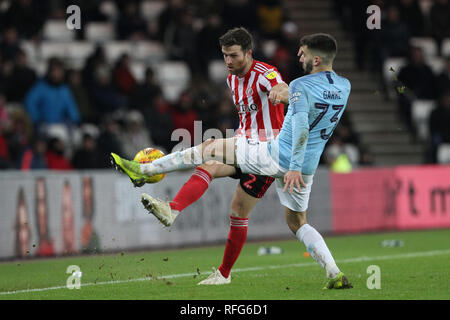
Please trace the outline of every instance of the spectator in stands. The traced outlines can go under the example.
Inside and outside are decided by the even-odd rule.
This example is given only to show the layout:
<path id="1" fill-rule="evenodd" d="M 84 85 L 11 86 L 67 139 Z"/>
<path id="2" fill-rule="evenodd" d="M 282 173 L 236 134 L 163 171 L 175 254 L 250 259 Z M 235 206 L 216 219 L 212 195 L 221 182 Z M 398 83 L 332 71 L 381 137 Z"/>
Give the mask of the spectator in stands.
<path id="1" fill-rule="evenodd" d="M 392 5 L 387 8 L 386 18 L 382 20 L 381 24 L 382 26 L 378 33 L 374 33 L 373 42 L 373 60 L 375 65 L 375 69 L 380 73 L 381 73 L 384 60 L 389 57 L 406 57 L 408 54 L 409 42 L 411 34 L 407 24 L 400 19 L 400 14 L 398 8 Z"/>
<path id="2" fill-rule="evenodd" d="M 161 13 L 158 17 L 158 38 L 160 41 L 164 41 L 164 36 L 168 27 L 173 24 L 179 22 L 186 8 L 185 0 L 170 0 L 167 6 Z"/>
<path id="3" fill-rule="evenodd" d="M 70 161 L 64 154 L 65 149 L 64 142 L 60 138 L 56 137 L 49 137 L 47 143 L 46 159 L 48 168 L 52 170 L 72 170 L 73 167 Z"/>
<path id="4" fill-rule="evenodd" d="M 135 110 L 131 110 L 125 114 L 125 127 L 120 137 L 123 151 L 124 155 L 130 158 L 134 158 L 135 154 L 144 147 L 154 146 L 154 142 L 151 140 L 149 132 L 145 126 L 144 117 L 139 111 Z"/>
<path id="5" fill-rule="evenodd" d="M 82 73 L 78 70 L 72 69 L 67 71 L 67 82 L 72 93 L 76 103 L 79 109 L 80 115 L 83 123 L 98 123 L 99 119 L 98 113 L 96 109 L 92 105 L 90 100 L 89 93 L 82 80 Z"/>
<path id="6" fill-rule="evenodd" d="M 64 82 L 65 72 L 62 61 L 57 58 L 50 58 L 49 64 L 45 78 L 37 82 L 29 91 L 25 99 L 25 105 L 34 125 L 38 128 L 43 125 L 48 124 L 65 124 L 74 125 L 79 124 L 81 120 L 78 108 L 70 89 Z"/>
<path id="7" fill-rule="evenodd" d="M 225 138 L 228 130 L 232 129 L 235 130 L 239 127 L 239 118 L 237 115 L 237 111 L 235 106 L 232 100 L 229 96 L 223 96 L 219 104 L 217 114 L 218 112 L 218 128 L 224 135 Z"/>
<path id="8" fill-rule="evenodd" d="M 164 42 L 169 59 L 186 61 L 192 73 L 195 73 L 199 72 L 198 62 L 198 58 L 195 45 L 197 37 L 197 34 L 193 27 L 194 17 L 192 10 L 186 10 L 182 13 L 179 21 L 175 21 L 168 25 L 164 34 Z"/>
<path id="9" fill-rule="evenodd" d="M 450 56 L 448 56 L 445 60 L 445 64 L 444 68 L 441 73 L 437 76 L 436 80 L 437 86 L 436 91 L 437 89 L 437 95 L 440 96 L 444 94 L 445 92 L 450 91 Z"/>
<path id="10" fill-rule="evenodd" d="M 257 7 L 258 29 L 262 34 L 261 34 L 264 38 L 275 39 L 280 39 L 281 28 L 283 20 L 283 11 L 279 0 L 259 0 L 257 3 Z"/>
<path id="11" fill-rule="evenodd" d="M 14 66 L 11 71 L 11 74 L 7 78 L 5 83 L 7 94 L 8 101 L 15 102 L 21 102 L 25 99 L 26 94 L 32 86 L 36 81 L 36 74 L 34 70 L 27 66 L 27 59 L 25 51 L 20 48 L 17 51 L 14 61 Z"/>
<path id="12" fill-rule="evenodd" d="M 398 100 L 400 111 L 400 113 L 414 134 L 414 129 L 411 123 L 411 104 L 414 99 L 435 99 L 435 78 L 431 68 L 425 63 L 423 51 L 420 47 L 412 47 L 410 51 L 409 61 L 408 64 L 401 69 L 398 75 L 398 81 L 396 84 L 398 95 Z"/>
<path id="13" fill-rule="evenodd" d="M 8 140 L 11 162 L 12 160 L 15 165 L 25 149 L 29 147 L 31 142 L 33 138 L 33 126 L 30 118 L 26 112 L 23 108 L 14 108 L 9 111 L 9 116 L 11 120 L 11 129 L 8 135 Z"/>
<path id="14" fill-rule="evenodd" d="M 41 30 L 45 20 L 48 16 L 48 10 L 47 1 L 29 0 L 17 0 L 13 1 L 9 1 L 11 5 L 5 10 L 0 18 L 0 20 L 4 27 L 8 26 L 14 28 L 18 31 L 18 36 L 21 38 L 29 39 L 37 37 Z"/>
<path id="15" fill-rule="evenodd" d="M 19 50 L 19 45 L 17 31 L 14 27 L 6 27 L 8 28 L 4 29 L 2 34 L 2 38 L 0 42 L 0 52 L 2 56 L 4 64 L 6 62 L 13 62 L 15 57 L 17 54 Z"/>
<path id="16" fill-rule="evenodd" d="M 147 38 L 146 31 L 146 22 L 142 17 L 139 10 L 139 2 L 134 0 L 130 0 L 124 1 L 117 2 L 119 9 L 120 15 L 118 20 L 116 24 L 116 32 L 119 39 L 138 40 L 142 40 Z"/>
<path id="17" fill-rule="evenodd" d="M 232 0 L 226 2 L 223 9 L 222 16 L 224 20 L 225 29 L 229 29 L 238 26 L 242 26 L 246 28 L 252 32 L 256 32 L 258 27 L 258 20 L 256 6 L 253 0 Z"/>
<path id="18" fill-rule="evenodd" d="M 288 83 L 294 79 L 299 77 L 303 75 L 302 69 L 299 65 L 298 58 L 296 57 L 296 53 L 298 50 L 298 28 L 296 24 L 291 21 L 287 21 L 282 25 L 281 34 L 281 39 L 279 45 L 274 54 L 274 55 L 269 63 L 277 67 L 281 74 L 284 80 Z"/>
<path id="19" fill-rule="evenodd" d="M 111 81 L 111 72 L 106 65 L 98 65 L 95 71 L 94 77 L 94 83 L 91 88 L 91 92 L 92 100 L 98 111 L 101 116 L 106 114 L 111 113 L 122 108 L 126 108 L 128 104 L 127 98 L 123 95 L 116 91 Z"/>
<path id="20" fill-rule="evenodd" d="M 176 142 L 171 140 L 171 135 L 174 128 L 174 124 L 172 118 L 171 109 L 169 104 L 164 98 L 162 94 L 158 94 L 155 98 L 155 106 L 152 111 L 150 117 L 147 117 L 148 123 L 147 123 L 150 128 L 152 140 L 154 141 L 156 146 L 161 146 L 165 151 L 170 152 L 172 148 Z"/>
<path id="21" fill-rule="evenodd" d="M 73 166 L 77 169 L 90 169 L 101 168 L 99 161 L 99 155 L 96 141 L 94 137 L 88 133 L 83 134 L 82 142 L 81 146 L 76 150 L 72 158 L 72 162 Z"/>
<path id="22" fill-rule="evenodd" d="M 196 111 L 199 119 L 202 120 L 202 129 L 206 130 L 210 128 L 217 128 L 217 121 L 219 118 L 217 111 L 217 107 L 221 98 L 220 94 L 218 94 L 217 89 L 212 83 L 208 81 L 201 78 L 199 78 L 192 81 L 191 86 L 191 91 L 194 100 L 193 104 Z"/>
<path id="23" fill-rule="evenodd" d="M 201 70 L 202 75 L 207 76 L 209 63 L 213 60 L 219 60 L 223 59 L 223 58 L 218 42 L 219 37 L 225 33 L 220 15 L 217 13 L 210 13 L 205 19 L 205 24 L 203 28 L 198 32 L 197 41 L 196 51 L 198 59 L 198 64 Z"/>
<path id="24" fill-rule="evenodd" d="M 419 37 L 424 35 L 425 27 L 424 18 L 421 9 L 417 0 L 400 0 L 397 5 L 399 9 L 401 20 L 407 24 L 412 36 Z"/>
<path id="25" fill-rule="evenodd" d="M 117 121 L 110 115 L 105 115 L 102 120 L 102 127 L 101 132 L 97 141 L 98 150 L 99 156 L 99 166 L 102 168 L 108 168 L 111 166 L 109 158 L 110 153 L 113 152 L 120 155 L 124 154 L 119 135 L 121 134 Z"/>
<path id="26" fill-rule="evenodd" d="M 47 143 L 45 137 L 39 135 L 36 137 L 34 137 L 31 147 L 26 148 L 19 160 L 18 167 L 24 171 L 38 169 L 48 169 L 46 156 L 47 150 Z"/>
<path id="27" fill-rule="evenodd" d="M 136 80 L 131 70 L 130 65 L 130 56 L 125 53 L 119 57 L 113 70 L 113 76 L 115 87 L 123 94 L 129 96 L 133 93 L 136 85 Z"/>
<path id="28" fill-rule="evenodd" d="M 440 97 L 438 106 L 431 112 L 429 120 L 429 124 L 431 140 L 431 152 L 432 162 L 435 163 L 437 162 L 437 152 L 438 148 L 441 143 L 450 143 L 450 90 Z"/>
<path id="29" fill-rule="evenodd" d="M 431 23 L 431 31 L 432 35 L 437 42 L 440 53 L 440 51 L 442 40 L 446 38 L 450 38 L 450 4 L 448 0 L 436 0 L 431 8 L 429 15 Z"/>
<path id="30" fill-rule="evenodd" d="M 147 67 L 145 71 L 145 77 L 142 83 L 138 84 L 135 89 L 131 97 L 130 104 L 131 107 L 138 110 L 143 114 L 146 121 L 144 122 L 149 123 L 148 118 L 153 116 L 154 111 L 153 111 L 155 104 L 155 100 L 158 95 L 162 94 L 162 91 L 160 87 L 157 83 L 154 78 L 154 72 L 151 67 Z"/>
<path id="31" fill-rule="evenodd" d="M 350 172 L 355 165 L 358 165 L 359 161 L 359 152 L 357 146 L 350 143 L 344 143 L 339 135 L 333 135 L 330 140 L 324 152 L 323 158 L 332 171 L 345 173 L 346 172 Z"/>
<path id="32" fill-rule="evenodd" d="M 86 59 L 84 67 L 82 71 L 82 76 L 83 82 L 86 87 L 89 91 L 94 86 L 96 77 L 95 74 L 98 68 L 101 67 L 107 68 L 108 66 L 103 46 L 97 46 L 93 53 Z"/>
<path id="33" fill-rule="evenodd" d="M 195 142 L 194 141 L 194 121 L 199 119 L 197 112 L 194 108 L 193 99 L 191 92 L 185 90 L 180 96 L 172 111 L 172 118 L 174 126 L 174 129 L 185 129 L 189 132 L 191 139 L 191 143 Z"/>
<path id="34" fill-rule="evenodd" d="M 11 129 L 11 121 L 9 117 L 8 111 L 5 104 L 6 100 L 5 95 L 0 91 L 0 169 L 11 168 L 13 165 L 11 159 L 9 150 L 9 146 L 7 138 Z"/>

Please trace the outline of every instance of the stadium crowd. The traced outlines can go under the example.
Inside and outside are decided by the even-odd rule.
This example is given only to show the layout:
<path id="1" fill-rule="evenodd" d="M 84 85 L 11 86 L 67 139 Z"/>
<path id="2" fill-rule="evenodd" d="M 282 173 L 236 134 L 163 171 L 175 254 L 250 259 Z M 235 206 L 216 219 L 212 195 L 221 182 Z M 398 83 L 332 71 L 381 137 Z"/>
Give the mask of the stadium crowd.
<path id="1" fill-rule="evenodd" d="M 347 30 L 353 34 L 355 46 L 355 62 L 359 70 L 369 70 L 378 76 L 381 88 L 385 95 L 386 99 L 397 99 L 398 113 L 417 141 L 422 139 L 429 147 L 425 158 L 427 162 L 438 163 L 437 152 L 440 144 L 450 143 L 450 2 L 446 0 L 378 0 L 374 1 L 360 0 L 336 0 L 334 7 Z M 381 29 L 369 30 L 366 26 L 367 15 L 356 14 L 366 12 L 366 8 L 373 4 L 379 6 L 381 10 Z M 426 125 L 426 134 L 421 136 L 418 132 L 418 125 L 415 121 L 413 113 L 424 114 Z M 433 107 L 430 111 L 423 110 L 428 104 L 420 101 L 429 101 Z M 413 111 L 414 103 L 419 110 Z M 393 91 L 393 95 L 388 94 Z"/>
<path id="2" fill-rule="evenodd" d="M 298 28 L 289 18 L 289 14 L 283 11 L 280 0 L 231 0 L 219 3 L 209 0 L 184 1 L 174 0 L 163 2 L 143 0 L 136 1 L 90 0 L 57 1 L 47 0 L 2 0 L 0 6 L 0 169 L 81 169 L 109 167 L 108 155 L 111 151 L 129 158 L 145 146 L 156 146 L 164 151 L 170 151 L 179 142 L 170 140 L 173 129 L 186 128 L 193 138 L 194 120 L 201 120 L 203 132 L 209 128 L 225 129 L 238 127 L 238 117 L 223 76 L 219 82 L 212 81 L 209 66 L 222 58 L 217 39 L 230 27 L 243 26 L 251 31 L 255 39 L 254 57 L 276 66 L 287 83 L 302 74 L 295 54 L 298 49 Z M 96 22 L 113 25 L 113 40 L 132 42 L 149 41 L 162 44 L 167 61 L 183 61 L 188 67 L 191 76 L 187 87 L 173 100 L 167 98 L 155 64 L 147 63 L 140 79 L 132 68 L 133 56 L 126 52 L 120 54 L 111 62 L 104 41 L 96 42 L 96 48 L 79 64 L 74 66 L 61 56 L 50 56 L 45 62 L 45 70 L 41 70 L 30 55 L 29 46 L 37 47 L 44 42 L 61 41 L 52 39 L 46 34 L 46 24 L 50 21 L 64 21 L 67 17 L 66 8 L 74 4 L 82 8 L 81 29 L 72 31 L 76 33 L 72 41 L 92 41 L 86 31 L 88 23 Z M 352 164 L 371 164 L 371 157 L 361 146 L 349 120 L 344 116 L 325 154 L 334 160 L 344 144 L 348 150 Z M 160 10 L 151 9 L 153 16 L 146 15 L 143 4 L 161 4 Z M 351 10 L 356 2 L 349 1 L 343 4 L 342 16 L 346 25 L 352 24 L 345 17 L 346 4 Z M 360 43 L 362 36 L 355 33 L 356 40 Z M 361 59 L 359 66 L 364 68 L 362 55 Z M 324 158 L 323 163 L 332 163 Z"/>

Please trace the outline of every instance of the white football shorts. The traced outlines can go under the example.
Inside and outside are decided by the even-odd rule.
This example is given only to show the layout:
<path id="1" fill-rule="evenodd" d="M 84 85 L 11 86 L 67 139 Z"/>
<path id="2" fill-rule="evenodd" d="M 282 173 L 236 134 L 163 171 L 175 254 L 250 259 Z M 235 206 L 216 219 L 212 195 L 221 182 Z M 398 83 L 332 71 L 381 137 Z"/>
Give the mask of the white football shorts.
<path id="1" fill-rule="evenodd" d="M 284 175 L 288 170 L 280 166 L 278 162 L 270 155 L 268 148 L 268 143 L 249 139 L 242 137 L 237 137 L 235 142 L 236 148 L 236 156 L 237 164 L 243 173 L 248 173 L 266 176 L 270 176 L 276 178 L 276 187 L 279 198 L 282 205 L 294 211 L 301 212 L 305 211 L 308 207 L 309 198 L 313 181 L 313 175 L 301 175 L 307 187 L 300 190 L 295 186 L 292 196 L 287 189 L 285 193 L 283 190 L 285 185 L 284 180 Z M 272 143 L 272 148 L 277 146 Z"/>

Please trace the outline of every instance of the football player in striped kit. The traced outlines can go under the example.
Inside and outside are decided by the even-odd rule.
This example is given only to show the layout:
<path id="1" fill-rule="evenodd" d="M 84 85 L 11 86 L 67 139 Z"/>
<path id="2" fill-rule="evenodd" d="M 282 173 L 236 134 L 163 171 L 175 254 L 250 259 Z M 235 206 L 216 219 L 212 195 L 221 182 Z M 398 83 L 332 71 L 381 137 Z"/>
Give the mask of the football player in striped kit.
<path id="1" fill-rule="evenodd" d="M 253 40 L 251 35 L 244 27 L 229 29 L 219 40 L 225 63 L 229 74 L 226 80 L 234 103 L 238 111 L 240 124 L 236 136 L 246 137 L 250 141 L 273 141 L 281 129 L 284 118 L 284 103 L 288 104 L 289 96 L 289 88 L 276 68 L 266 63 L 255 60 L 252 56 Z M 147 207 L 164 225 L 171 226 L 180 212 L 200 198 L 208 188 L 212 180 L 216 178 L 229 177 L 240 180 L 231 202 L 230 214 L 230 229 L 221 266 L 199 284 L 226 284 L 231 282 L 231 269 L 238 257 L 247 238 L 248 216 L 256 204 L 263 196 L 274 180 L 270 177 L 243 173 L 238 168 L 215 161 L 211 161 L 197 167 L 190 179 L 186 182 L 169 204 L 161 203 L 164 208 Z"/>

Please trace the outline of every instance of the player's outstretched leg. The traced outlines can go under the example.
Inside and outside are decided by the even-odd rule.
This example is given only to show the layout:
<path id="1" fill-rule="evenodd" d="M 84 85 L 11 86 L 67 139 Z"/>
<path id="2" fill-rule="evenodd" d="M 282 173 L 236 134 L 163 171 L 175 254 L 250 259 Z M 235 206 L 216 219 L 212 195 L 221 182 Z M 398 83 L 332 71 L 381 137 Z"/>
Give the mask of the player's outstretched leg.
<path id="1" fill-rule="evenodd" d="M 133 182 L 141 180 L 154 175 L 194 168 L 200 164 L 210 160 L 215 160 L 224 163 L 232 165 L 236 163 L 235 148 L 235 138 L 229 138 L 227 139 L 208 139 L 201 144 L 181 151 L 174 152 L 157 159 L 150 163 L 141 164 L 133 159 L 132 161 L 121 158 L 116 153 L 111 153 L 111 160 L 116 169 L 128 175 Z"/>
<path id="2" fill-rule="evenodd" d="M 320 266 L 326 270 L 327 282 L 323 289 L 347 289 L 353 287 L 346 276 L 338 268 L 333 257 L 326 244 L 323 238 L 317 230 L 308 224 L 306 222 L 306 211 L 302 212 L 296 212 L 286 207 L 286 220 L 290 229 L 300 241 L 304 243 L 309 253 Z"/>

